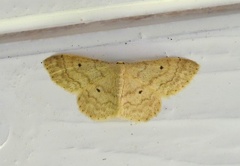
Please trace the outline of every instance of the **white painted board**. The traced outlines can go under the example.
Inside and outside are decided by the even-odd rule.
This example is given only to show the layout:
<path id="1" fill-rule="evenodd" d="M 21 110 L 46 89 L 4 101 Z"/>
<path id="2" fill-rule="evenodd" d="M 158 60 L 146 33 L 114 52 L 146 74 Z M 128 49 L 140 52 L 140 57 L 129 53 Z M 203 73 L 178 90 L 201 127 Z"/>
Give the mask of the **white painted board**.
<path id="1" fill-rule="evenodd" d="M 176 21 L 153 25 L 120 29 L 109 31 L 105 31 L 32 41 L 18 41 L 11 43 L 0 44 L 1 57 L 0 64 L 0 166 L 14 165 L 25 166 L 42 166 L 49 165 L 53 166 L 100 165 L 139 166 L 152 165 L 185 166 L 215 165 L 234 166 L 240 164 L 240 81 L 240 14 L 235 13 L 204 18 Z M 201 69 L 190 85 L 177 95 L 163 100 L 162 110 L 158 116 L 149 122 L 137 124 L 128 121 L 114 120 L 99 123 L 91 120 L 79 112 L 75 96 L 66 92 L 51 81 L 41 62 L 47 57 L 59 52 L 69 52 L 108 61 L 136 61 L 168 56 L 178 56 L 188 58 L 196 61 L 201 65 Z"/>

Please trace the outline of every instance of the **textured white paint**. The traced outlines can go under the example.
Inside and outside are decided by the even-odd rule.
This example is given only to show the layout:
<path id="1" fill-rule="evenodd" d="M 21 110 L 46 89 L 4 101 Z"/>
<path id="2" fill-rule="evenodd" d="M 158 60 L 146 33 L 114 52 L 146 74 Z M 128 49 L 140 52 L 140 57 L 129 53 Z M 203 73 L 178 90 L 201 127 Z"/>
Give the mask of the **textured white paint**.
<path id="1" fill-rule="evenodd" d="M 147 165 L 156 166 L 160 165 L 169 166 L 199 166 L 208 165 L 234 166 L 240 165 L 240 85 L 240 14 L 228 14 L 205 18 L 167 22 L 161 24 L 82 34 L 71 36 L 29 41 L 0 44 L 0 156 L 0 166 L 7 166 L 13 165 L 22 166 L 42 166 L 49 165 L 53 166 L 102 165 L 130 166 L 134 165 L 143 166 Z M 201 65 L 200 71 L 191 84 L 180 93 L 175 96 L 163 100 L 162 112 L 150 122 L 137 124 L 125 121 L 115 120 L 100 123 L 92 121 L 79 112 L 75 96 L 66 92 L 54 84 L 40 62 L 47 57 L 59 52 L 70 52 L 104 60 L 115 61 L 134 61 L 146 59 L 152 59 L 164 56 L 179 56 L 193 59 Z"/>
<path id="2" fill-rule="evenodd" d="M 44 13 L 51 13 L 61 11 L 59 12 L 65 11 L 82 9 L 100 7 L 112 6 L 115 5 L 127 3 L 144 2 L 144 0 L 92 0 L 70 0 L 66 1 L 60 0 L 26 0 L 22 1 L 16 0 L 3 0 L 1 1 L 0 12 L 0 19 L 2 19 L 14 17 L 20 17 L 28 15 L 36 15 Z"/>
<path id="3" fill-rule="evenodd" d="M 38 0 L 33 1 L 31 0 L 24 0 L 23 4 L 21 0 L 21 5 L 19 5 L 20 1 L 15 3 L 16 0 L 11 0 L 14 2 L 7 1 L 1 5 L 0 10 L 0 23 L 0 34 L 9 33 L 39 29 L 62 26 L 71 25 L 82 23 L 87 23 L 95 21 L 126 17 L 140 15 L 159 13 L 197 8 L 211 7 L 214 6 L 231 4 L 239 2 L 239 0 L 210 0 L 188 0 L 183 3 L 183 1 L 175 0 L 156 0 L 146 1 L 142 0 L 108 1 L 87 1 L 83 0 L 78 2 L 74 0 L 68 1 L 58 1 L 59 3 L 55 2 L 55 0 L 45 2 Z M 11 6 L 8 5 L 11 3 Z"/>

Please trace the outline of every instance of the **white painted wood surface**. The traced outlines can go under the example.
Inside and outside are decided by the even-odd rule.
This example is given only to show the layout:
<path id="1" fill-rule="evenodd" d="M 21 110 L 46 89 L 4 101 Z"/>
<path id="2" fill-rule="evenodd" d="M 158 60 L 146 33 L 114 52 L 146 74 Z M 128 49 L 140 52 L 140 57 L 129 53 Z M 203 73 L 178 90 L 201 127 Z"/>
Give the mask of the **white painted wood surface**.
<path id="1" fill-rule="evenodd" d="M 60 0 L 49 0 L 45 2 L 40 0 L 26 0 L 22 1 L 14 0 L 5 0 L 1 3 L 0 10 L 0 35 L 6 33 L 10 33 L 33 30 L 40 29 L 73 25 L 81 23 L 90 23 L 96 21 L 108 20 L 113 19 L 143 15 L 162 13 L 185 10 L 192 9 L 199 9 L 208 7 L 212 7 L 236 4 L 240 3 L 240 0 L 210 0 L 187 0 L 183 1 L 173 0 L 147 0 L 149 1 L 141 0 L 86 0 L 70 0 L 66 1 Z"/>
<path id="2" fill-rule="evenodd" d="M 41 166 L 50 165 L 54 166 L 99 165 L 113 165 L 126 166 L 139 165 L 193 166 L 212 165 L 234 166 L 240 165 L 240 73 L 240 13 L 232 12 L 208 17 L 173 21 L 150 25 L 73 35 L 29 41 L 19 41 L 0 44 L 0 133 L 0 166 L 16 165 L 23 166 Z M 201 66 L 200 71 L 190 85 L 177 95 L 163 100 L 162 110 L 158 116 L 149 122 L 137 124 L 126 121 L 114 120 L 100 123 L 92 121 L 79 112 L 76 102 L 76 96 L 68 93 L 54 84 L 40 62 L 47 57 L 60 52 L 69 52 L 108 61 L 137 61 L 147 59 L 153 59 L 165 56 L 176 56 L 185 57 L 197 61 Z"/>

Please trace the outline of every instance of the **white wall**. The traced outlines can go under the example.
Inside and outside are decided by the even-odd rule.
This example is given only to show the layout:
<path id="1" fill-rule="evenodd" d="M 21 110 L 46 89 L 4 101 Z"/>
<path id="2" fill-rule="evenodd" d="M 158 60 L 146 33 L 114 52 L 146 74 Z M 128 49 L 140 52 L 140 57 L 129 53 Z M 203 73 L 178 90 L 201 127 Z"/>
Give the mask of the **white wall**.
<path id="1" fill-rule="evenodd" d="M 152 165 L 183 166 L 218 165 L 231 166 L 240 164 L 240 97 L 240 51 L 239 47 L 240 41 L 240 12 L 230 12 L 209 17 L 182 20 L 174 20 L 157 24 L 89 33 L 36 40 L 17 41 L 6 43 L 0 43 L 0 129 L 0 166 L 16 165 L 23 166 L 42 166 L 49 165 L 53 166 L 104 165 L 130 166 L 135 165 Z M 162 109 L 159 115 L 149 122 L 137 124 L 127 121 L 113 120 L 105 122 L 94 122 L 79 112 L 75 96 L 66 92 L 53 83 L 41 63 L 47 57 L 60 52 L 68 52 L 108 61 L 137 61 L 147 59 L 154 59 L 166 56 L 179 56 L 194 60 L 201 65 L 201 69 L 191 84 L 178 94 L 162 101 Z"/>
<path id="2" fill-rule="evenodd" d="M 82 0 L 78 1 L 74 0 L 70 0 L 66 1 L 62 0 L 50 0 L 46 1 L 36 0 L 26 0 L 22 1 L 14 0 L 2 0 L 0 8 L 0 35 L 2 34 L 48 28 L 55 27 L 78 24 L 81 23 L 87 23 L 102 20 L 107 20 L 117 18 L 121 18 L 125 17 L 166 12 L 200 8 L 218 6 L 239 3 L 239 0 L 210 0 L 188 0 L 184 1 L 172 0 L 152 0 L 148 1 L 140 0 L 102 0 L 98 1 L 94 0 Z"/>

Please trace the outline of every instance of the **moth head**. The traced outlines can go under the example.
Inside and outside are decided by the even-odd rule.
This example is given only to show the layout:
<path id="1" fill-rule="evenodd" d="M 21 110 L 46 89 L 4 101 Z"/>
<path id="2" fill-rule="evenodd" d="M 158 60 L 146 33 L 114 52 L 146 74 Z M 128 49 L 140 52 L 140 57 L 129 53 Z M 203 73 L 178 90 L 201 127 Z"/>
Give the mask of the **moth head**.
<path id="1" fill-rule="evenodd" d="M 122 61 L 118 61 L 118 62 L 115 63 L 117 64 L 126 64 Z"/>

